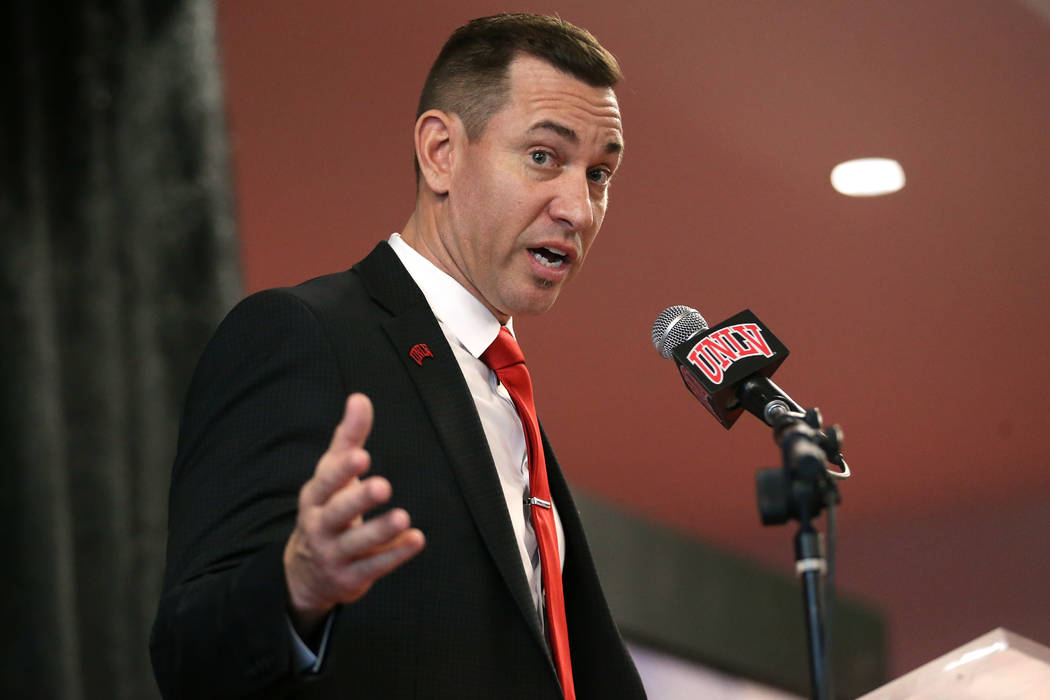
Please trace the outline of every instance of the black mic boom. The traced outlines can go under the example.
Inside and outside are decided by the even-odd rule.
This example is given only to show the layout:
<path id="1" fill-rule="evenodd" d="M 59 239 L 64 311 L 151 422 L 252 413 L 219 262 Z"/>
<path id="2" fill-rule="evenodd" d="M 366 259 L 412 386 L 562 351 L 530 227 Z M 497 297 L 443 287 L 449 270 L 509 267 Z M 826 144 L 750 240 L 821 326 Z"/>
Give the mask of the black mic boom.
<path id="1" fill-rule="evenodd" d="M 763 323 L 748 309 L 711 328 L 697 310 L 684 306 L 673 306 L 663 311 L 653 324 L 652 339 L 654 346 L 664 357 L 675 360 L 685 384 L 694 395 L 728 430 L 746 409 L 772 426 L 777 415 L 784 412 L 802 413 L 803 409 L 769 379 L 790 352 Z"/>

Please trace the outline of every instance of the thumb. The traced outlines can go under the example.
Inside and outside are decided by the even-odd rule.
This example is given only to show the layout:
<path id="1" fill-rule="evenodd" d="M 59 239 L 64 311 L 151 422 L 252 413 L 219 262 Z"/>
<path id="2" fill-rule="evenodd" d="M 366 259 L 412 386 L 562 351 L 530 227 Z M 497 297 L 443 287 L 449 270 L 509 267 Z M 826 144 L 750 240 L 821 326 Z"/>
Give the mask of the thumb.
<path id="1" fill-rule="evenodd" d="M 371 430 L 374 416 L 372 403 L 368 397 L 360 393 L 354 393 L 349 396 L 346 403 L 343 417 L 333 434 L 329 450 L 349 449 L 363 446 Z"/>

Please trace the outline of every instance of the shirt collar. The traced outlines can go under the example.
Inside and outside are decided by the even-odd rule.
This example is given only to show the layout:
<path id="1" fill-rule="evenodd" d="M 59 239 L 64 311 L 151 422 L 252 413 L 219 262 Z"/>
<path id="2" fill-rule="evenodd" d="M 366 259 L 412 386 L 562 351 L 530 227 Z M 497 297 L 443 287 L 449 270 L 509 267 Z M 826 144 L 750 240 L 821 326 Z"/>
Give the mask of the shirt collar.
<path id="1" fill-rule="evenodd" d="M 444 325 L 475 358 L 479 358 L 498 335 L 500 323 L 484 304 L 452 277 L 440 269 L 412 247 L 397 233 L 393 233 L 387 241 L 422 292 L 437 319 Z M 512 319 L 508 319 L 506 325 L 513 335 Z"/>

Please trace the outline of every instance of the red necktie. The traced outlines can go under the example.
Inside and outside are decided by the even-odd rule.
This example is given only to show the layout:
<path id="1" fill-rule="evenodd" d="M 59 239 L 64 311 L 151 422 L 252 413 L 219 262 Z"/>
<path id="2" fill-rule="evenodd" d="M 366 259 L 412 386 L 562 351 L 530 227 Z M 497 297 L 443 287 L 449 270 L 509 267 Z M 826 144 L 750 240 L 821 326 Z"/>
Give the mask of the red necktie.
<path id="1" fill-rule="evenodd" d="M 569 700 L 575 700 L 557 536 L 545 466 L 545 460 L 535 408 L 531 379 L 519 346 L 506 327 L 502 327 L 497 337 L 481 356 L 482 361 L 493 370 L 512 398 L 524 428 L 529 458 L 529 487 L 532 522 L 537 539 L 541 563 L 548 631 L 564 696 Z"/>

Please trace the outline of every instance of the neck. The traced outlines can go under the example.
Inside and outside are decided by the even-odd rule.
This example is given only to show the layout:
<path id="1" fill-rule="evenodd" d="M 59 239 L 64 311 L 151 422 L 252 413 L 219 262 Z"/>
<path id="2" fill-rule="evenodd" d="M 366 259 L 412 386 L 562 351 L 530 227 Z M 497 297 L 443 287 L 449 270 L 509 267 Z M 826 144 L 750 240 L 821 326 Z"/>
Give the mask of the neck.
<path id="1" fill-rule="evenodd" d="M 438 206 L 427 206 L 421 199 L 412 214 L 404 225 L 400 234 L 403 240 L 422 256 L 455 280 L 483 303 L 502 325 L 506 325 L 510 316 L 492 307 L 463 275 L 446 249 L 439 234 Z"/>

